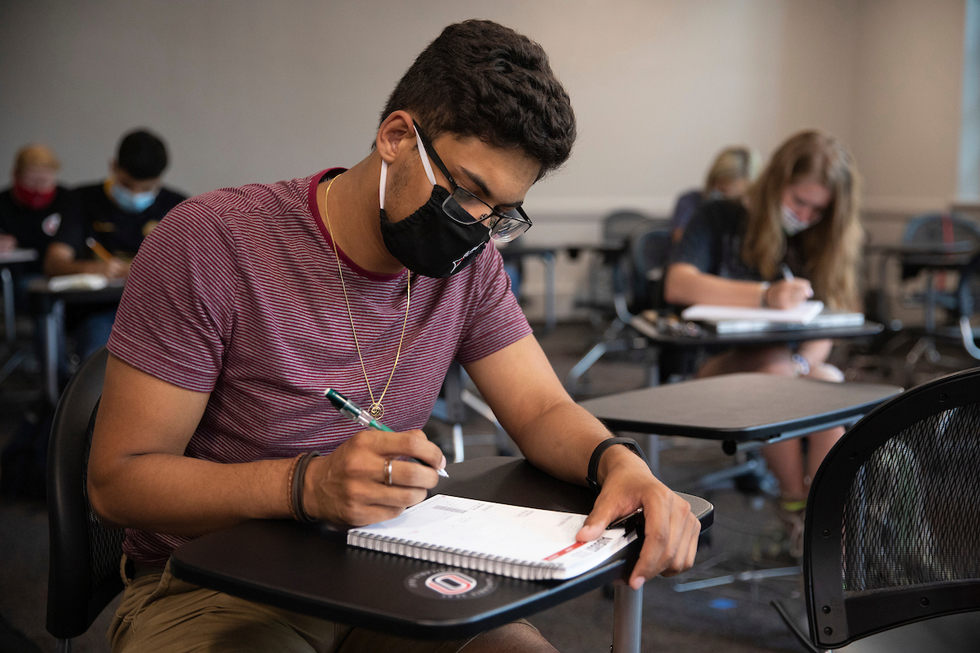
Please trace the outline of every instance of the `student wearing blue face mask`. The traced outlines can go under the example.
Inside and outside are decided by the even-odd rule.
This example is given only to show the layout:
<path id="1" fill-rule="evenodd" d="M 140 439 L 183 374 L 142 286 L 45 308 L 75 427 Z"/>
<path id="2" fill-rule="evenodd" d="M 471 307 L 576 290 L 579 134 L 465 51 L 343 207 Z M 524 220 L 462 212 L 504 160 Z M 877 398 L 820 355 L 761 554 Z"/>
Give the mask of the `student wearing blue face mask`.
<path id="1" fill-rule="evenodd" d="M 797 133 L 780 146 L 761 175 L 741 200 L 721 200 L 704 203 L 695 213 L 674 250 L 665 281 L 665 299 L 678 305 L 706 304 L 789 309 L 810 298 L 821 300 L 831 309 L 860 310 L 856 277 L 863 232 L 858 221 L 858 177 L 852 158 L 842 143 L 832 136 L 814 130 Z M 843 433 L 843 427 L 809 435 L 806 456 L 799 439 L 773 444 L 762 450 L 768 465 L 781 486 L 781 515 L 789 528 L 788 551 L 796 556 L 802 554 L 803 514 L 810 481 L 824 456 Z M 794 347 L 782 344 L 768 346 L 732 348 L 707 360 L 697 372 L 702 377 L 739 372 L 757 372 L 843 381 L 841 371 L 826 362 L 833 344 L 830 340 L 806 341 Z"/>
<path id="2" fill-rule="evenodd" d="M 77 209 L 71 217 L 65 219 L 47 250 L 44 261 L 44 271 L 49 276 L 85 273 L 101 274 L 111 279 L 123 279 L 128 276 L 130 264 L 144 239 L 172 208 L 187 197 L 161 185 L 161 177 L 168 164 L 167 148 L 160 138 L 146 130 L 135 130 L 125 135 L 119 145 L 115 159 L 110 163 L 110 174 L 104 181 L 76 188 L 72 195 Z M 75 353 L 81 361 L 107 342 L 115 316 L 114 307 L 85 308 L 83 314 L 67 315 L 66 320 L 75 340 Z M 97 255 L 90 244 L 92 240 L 103 256 Z"/>

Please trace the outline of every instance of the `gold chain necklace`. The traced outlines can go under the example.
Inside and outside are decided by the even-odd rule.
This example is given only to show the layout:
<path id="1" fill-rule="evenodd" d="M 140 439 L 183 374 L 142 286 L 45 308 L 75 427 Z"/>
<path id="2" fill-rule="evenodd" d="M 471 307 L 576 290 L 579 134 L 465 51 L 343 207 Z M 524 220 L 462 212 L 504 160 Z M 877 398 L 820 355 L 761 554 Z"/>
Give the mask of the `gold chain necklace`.
<path id="1" fill-rule="evenodd" d="M 398 364 L 407 324 L 410 304 L 411 271 L 408 272 L 407 283 L 407 297 L 405 317 L 394 363 L 390 375 L 380 396 L 376 401 L 374 396 L 360 349 L 344 280 L 338 247 L 333 236 L 327 206 L 327 200 L 330 189 L 337 177 L 333 177 L 329 182 L 324 195 L 324 215 L 338 267 L 338 271 L 342 286 L 355 345 L 367 388 L 372 402 L 369 408 L 369 412 L 374 419 L 381 419 L 384 414 L 383 400 L 393 377 L 394 372 Z"/>

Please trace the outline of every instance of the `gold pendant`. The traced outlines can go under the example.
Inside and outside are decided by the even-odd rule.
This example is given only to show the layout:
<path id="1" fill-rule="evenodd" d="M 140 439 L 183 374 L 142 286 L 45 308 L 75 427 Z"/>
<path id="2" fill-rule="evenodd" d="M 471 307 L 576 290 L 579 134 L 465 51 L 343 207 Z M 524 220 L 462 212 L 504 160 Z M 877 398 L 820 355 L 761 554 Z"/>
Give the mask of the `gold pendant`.
<path id="1" fill-rule="evenodd" d="M 378 402 L 372 404 L 369 408 L 369 412 L 374 419 L 381 419 L 384 414 L 384 408 L 382 404 Z"/>

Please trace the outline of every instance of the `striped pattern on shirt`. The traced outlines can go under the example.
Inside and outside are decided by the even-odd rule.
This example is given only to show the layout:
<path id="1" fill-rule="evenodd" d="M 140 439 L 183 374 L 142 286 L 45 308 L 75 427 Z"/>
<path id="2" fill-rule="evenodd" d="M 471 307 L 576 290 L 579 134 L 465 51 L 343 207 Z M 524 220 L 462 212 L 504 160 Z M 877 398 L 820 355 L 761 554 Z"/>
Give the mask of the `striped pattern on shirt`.
<path id="1" fill-rule="evenodd" d="M 324 389 L 334 387 L 365 408 L 371 403 L 355 346 L 332 243 L 315 207 L 317 183 L 342 170 L 334 169 L 296 180 L 218 190 L 184 201 L 162 221 L 143 244 L 133 264 L 108 346 L 112 354 L 150 375 L 189 390 L 211 393 L 207 408 L 185 451 L 187 456 L 224 464 L 288 457 L 313 449 L 329 453 L 361 428 L 335 411 L 323 397 Z M 532 332 L 513 295 L 498 252 L 489 245 L 468 268 L 447 279 L 412 278 L 410 307 L 401 356 L 384 400 L 384 422 L 397 431 L 421 428 L 429 416 L 451 360 L 472 363 L 511 344 Z M 374 396 L 378 399 L 391 372 L 405 316 L 407 272 L 384 276 L 361 269 L 340 252 L 344 280 L 364 363 Z M 128 529 L 123 551 L 135 560 L 160 566 L 186 538 Z M 330 216 L 334 226 L 345 216 Z"/>

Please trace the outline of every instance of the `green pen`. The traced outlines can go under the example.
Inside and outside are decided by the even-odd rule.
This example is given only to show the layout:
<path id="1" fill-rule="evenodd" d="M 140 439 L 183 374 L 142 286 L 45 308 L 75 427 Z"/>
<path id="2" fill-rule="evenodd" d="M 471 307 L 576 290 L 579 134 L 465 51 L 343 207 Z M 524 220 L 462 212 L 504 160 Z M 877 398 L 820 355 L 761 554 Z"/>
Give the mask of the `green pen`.
<path id="1" fill-rule="evenodd" d="M 325 396 L 338 411 L 365 427 L 387 432 L 394 432 L 392 429 L 374 419 L 365 411 L 352 402 L 339 392 L 329 387 L 324 393 Z M 437 469 L 438 476 L 449 478 L 448 473 L 443 469 Z M 414 462 L 428 466 L 428 464 L 413 458 Z"/>

